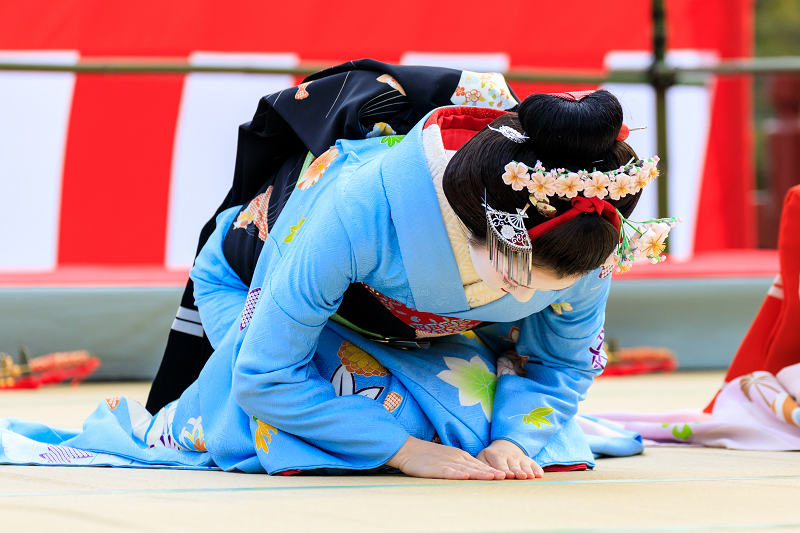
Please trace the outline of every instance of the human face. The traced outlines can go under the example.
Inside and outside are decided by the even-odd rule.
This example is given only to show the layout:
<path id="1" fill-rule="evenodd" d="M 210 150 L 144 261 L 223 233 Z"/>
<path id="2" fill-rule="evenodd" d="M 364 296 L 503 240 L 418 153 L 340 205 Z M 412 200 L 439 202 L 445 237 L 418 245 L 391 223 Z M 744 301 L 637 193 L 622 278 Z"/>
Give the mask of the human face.
<path id="1" fill-rule="evenodd" d="M 523 285 L 509 278 L 506 271 L 496 269 L 489 259 L 489 253 L 485 246 L 476 247 L 470 244 L 470 254 L 475 271 L 491 290 L 499 292 L 510 294 L 517 300 L 523 303 L 529 301 L 537 290 L 544 291 L 552 291 L 565 289 L 575 283 L 580 277 L 572 277 L 558 278 L 544 270 L 533 267 L 530 285 Z M 501 254 L 499 258 L 501 265 L 505 264 L 505 258 Z"/>

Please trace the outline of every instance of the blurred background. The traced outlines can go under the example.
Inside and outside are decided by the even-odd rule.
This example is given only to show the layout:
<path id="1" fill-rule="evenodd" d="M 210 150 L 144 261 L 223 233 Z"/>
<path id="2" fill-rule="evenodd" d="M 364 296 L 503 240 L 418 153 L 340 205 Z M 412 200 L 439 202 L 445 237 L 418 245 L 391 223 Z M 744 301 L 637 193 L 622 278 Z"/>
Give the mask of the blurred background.
<path id="1" fill-rule="evenodd" d="M 685 220 L 671 238 L 670 261 L 652 268 L 647 264 L 615 279 L 607 315 L 607 334 L 621 346 L 658 345 L 672 349 L 682 368 L 726 368 L 779 268 L 775 246 L 784 191 L 800 181 L 800 76 L 782 68 L 720 71 L 728 64 L 751 64 L 754 57 L 800 56 L 800 0 L 574 0 L 568 3 L 511 0 L 498 4 L 477 1 L 380 3 L 307 1 L 292 3 L 198 0 L 110 2 L 95 0 L 29 0 L 0 3 L 0 351 L 14 354 L 25 345 L 33 355 L 85 348 L 104 361 L 96 379 L 150 379 L 155 374 L 195 252 L 200 228 L 222 202 L 232 180 L 238 125 L 250 119 L 260 97 L 300 83 L 307 72 L 366 56 L 390 63 L 435 65 L 475 71 L 504 73 L 517 95 L 605 87 L 619 96 L 630 128 L 648 126 L 627 139 L 641 157 L 668 154 L 662 197 L 668 199 L 669 213 Z M 649 188 L 632 218 L 643 221 L 659 213 L 658 188 Z M 280 69 L 278 74 L 192 72 L 190 67 L 247 67 Z M 659 140 L 659 90 L 665 96 L 666 114 Z M 664 26 L 655 12 L 664 7 Z M 136 73 L 118 66 L 141 66 Z M 662 30 L 666 47 L 657 47 Z"/>

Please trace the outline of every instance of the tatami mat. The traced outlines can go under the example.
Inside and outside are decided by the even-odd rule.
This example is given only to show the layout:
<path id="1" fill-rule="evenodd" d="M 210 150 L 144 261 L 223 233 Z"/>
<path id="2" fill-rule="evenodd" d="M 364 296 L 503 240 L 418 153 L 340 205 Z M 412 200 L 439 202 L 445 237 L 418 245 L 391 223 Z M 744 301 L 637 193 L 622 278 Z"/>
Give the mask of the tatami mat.
<path id="1" fill-rule="evenodd" d="M 334 532 L 514 532 L 527 531 L 576 532 L 800 531 L 800 454 L 664 447 L 647 449 L 643 456 L 600 460 L 593 472 L 550 473 L 536 481 L 458 482 L 416 479 L 403 476 L 275 477 L 216 472 L 56 467 L 0 467 L 0 531 L 161 532 L 191 531 Z M 582 412 L 613 409 L 662 410 L 704 406 L 722 379 L 722 373 L 689 373 L 672 375 L 598 379 Z M 145 401 L 149 385 L 138 383 L 93 383 L 76 388 L 60 387 L 32 391 L 0 392 L 0 417 L 15 416 L 66 426 L 76 426 L 106 395 L 126 394 Z"/>

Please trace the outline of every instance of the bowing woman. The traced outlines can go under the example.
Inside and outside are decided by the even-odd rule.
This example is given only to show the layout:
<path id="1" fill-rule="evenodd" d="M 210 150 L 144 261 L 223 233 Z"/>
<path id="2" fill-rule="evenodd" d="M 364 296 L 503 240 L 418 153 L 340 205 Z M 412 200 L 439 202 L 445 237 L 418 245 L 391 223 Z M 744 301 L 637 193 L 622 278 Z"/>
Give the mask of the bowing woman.
<path id="1" fill-rule="evenodd" d="M 392 467 L 414 476 L 457 479 L 523 479 L 543 476 L 543 470 L 593 468 L 593 455 L 574 416 L 594 377 L 604 370 L 603 324 L 612 268 L 628 268 L 630 260 L 643 255 L 659 262 L 669 224 L 650 220 L 629 238 L 623 229 L 644 187 L 657 175 L 657 158 L 641 161 L 625 141 L 621 106 L 612 94 L 602 91 L 530 95 L 514 113 L 475 107 L 445 107 L 432 111 L 406 136 L 340 142 L 304 167 L 279 215 L 267 212 L 270 196 L 287 188 L 274 183 L 245 205 L 222 212 L 191 273 L 198 309 L 214 352 L 197 381 L 155 418 L 172 422 L 152 432 L 177 432 L 189 423 L 204 434 L 204 448 L 220 468 L 272 473 L 364 471 Z"/>
<path id="2" fill-rule="evenodd" d="M 627 144 L 619 101 L 607 91 L 529 95 L 514 112 L 472 106 L 442 107 L 429 112 L 407 135 L 339 141 L 319 157 L 298 158 L 298 169 L 277 175 L 248 203 L 222 211 L 191 272 L 196 304 L 213 352 L 197 378 L 184 392 L 153 415 L 132 399 L 113 397 L 103 402 L 77 433 L 11 419 L 0 419 L 0 463 L 194 467 L 274 474 L 363 472 L 396 469 L 413 476 L 456 479 L 524 479 L 542 476 L 545 469 L 593 469 L 593 453 L 575 416 L 591 382 L 604 369 L 603 323 L 612 270 L 627 269 L 637 256 L 659 261 L 672 220 L 652 220 L 635 226 L 627 221 L 644 187 L 657 175 L 656 158 L 642 161 Z M 480 86 L 462 94 L 467 104 L 480 102 Z M 482 75 L 481 84 L 493 85 L 492 75 Z M 494 97 L 511 94 L 494 86 Z"/>

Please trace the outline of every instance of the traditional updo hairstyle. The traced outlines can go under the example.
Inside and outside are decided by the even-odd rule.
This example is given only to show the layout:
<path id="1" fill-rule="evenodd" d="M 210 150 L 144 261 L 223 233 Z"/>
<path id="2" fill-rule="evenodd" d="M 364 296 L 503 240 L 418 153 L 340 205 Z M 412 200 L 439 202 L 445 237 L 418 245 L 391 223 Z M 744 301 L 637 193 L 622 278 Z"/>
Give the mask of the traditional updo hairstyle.
<path id="1" fill-rule="evenodd" d="M 611 171 L 638 157 L 626 142 L 616 140 L 623 122 L 623 113 L 619 101 L 609 91 L 599 90 L 576 102 L 547 94 L 532 94 L 519 105 L 518 113 L 508 113 L 494 120 L 490 125 L 496 129 L 505 124 L 530 138 L 523 143 L 514 142 L 499 132 L 485 128 L 458 150 L 446 168 L 443 178 L 443 191 L 453 210 L 469 231 L 472 245 L 485 246 L 487 226 L 483 196 L 493 209 L 513 213 L 525 207 L 529 200 L 529 190 L 515 191 L 501 179 L 505 165 L 512 161 L 524 163 L 531 169 L 539 159 L 546 169 L 563 168 L 571 171 L 588 170 Z M 619 240 L 619 232 L 610 221 L 595 213 L 580 215 L 570 221 L 543 234 L 532 242 L 533 265 L 559 278 L 582 275 L 602 265 L 614 250 Z M 606 198 L 626 218 L 632 213 L 641 192 L 623 197 L 616 201 Z M 531 228 L 549 220 L 533 206 L 527 208 L 526 229 Z M 551 195 L 550 202 L 559 216 L 571 208 L 570 200 Z"/>

